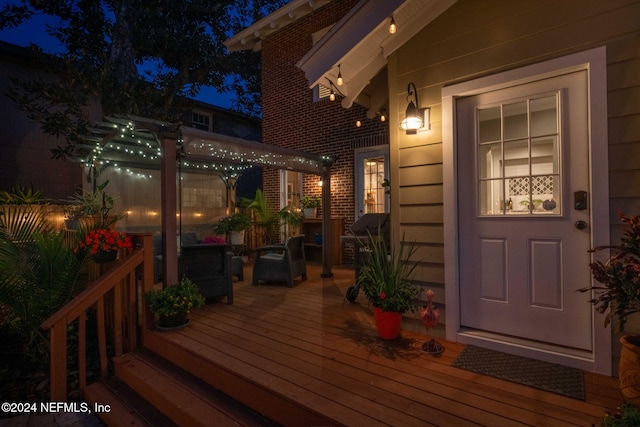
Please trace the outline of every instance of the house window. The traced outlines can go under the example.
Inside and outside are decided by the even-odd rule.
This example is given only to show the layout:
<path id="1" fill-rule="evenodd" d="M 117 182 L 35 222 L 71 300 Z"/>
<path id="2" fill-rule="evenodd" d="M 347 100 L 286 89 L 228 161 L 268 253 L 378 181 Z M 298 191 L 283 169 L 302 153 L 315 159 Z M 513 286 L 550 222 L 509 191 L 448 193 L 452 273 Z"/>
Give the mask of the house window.
<path id="1" fill-rule="evenodd" d="M 560 147 L 558 94 L 478 108 L 476 113 L 477 127 L 477 137 L 479 209 L 480 215 L 524 215 L 559 214 L 561 198 Z"/>
<path id="2" fill-rule="evenodd" d="M 196 111 L 192 111 L 192 127 L 202 130 L 207 131 L 211 131 L 211 115 L 206 113 Z"/>

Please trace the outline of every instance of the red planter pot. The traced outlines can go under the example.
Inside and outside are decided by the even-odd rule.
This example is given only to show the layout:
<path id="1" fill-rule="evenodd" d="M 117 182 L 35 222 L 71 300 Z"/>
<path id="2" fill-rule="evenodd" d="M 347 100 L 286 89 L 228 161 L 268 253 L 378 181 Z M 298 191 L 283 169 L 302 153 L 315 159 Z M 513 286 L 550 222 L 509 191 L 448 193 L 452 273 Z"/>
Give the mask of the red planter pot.
<path id="1" fill-rule="evenodd" d="M 397 312 L 387 312 L 374 306 L 374 315 L 378 334 L 380 338 L 387 339 L 395 339 L 399 336 L 402 319 L 402 314 Z"/>

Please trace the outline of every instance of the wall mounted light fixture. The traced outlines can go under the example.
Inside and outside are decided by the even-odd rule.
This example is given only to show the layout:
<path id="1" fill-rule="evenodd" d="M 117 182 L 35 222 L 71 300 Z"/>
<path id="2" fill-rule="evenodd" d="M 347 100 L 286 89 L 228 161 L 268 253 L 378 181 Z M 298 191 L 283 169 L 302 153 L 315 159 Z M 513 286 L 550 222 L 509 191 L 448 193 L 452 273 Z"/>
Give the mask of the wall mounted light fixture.
<path id="1" fill-rule="evenodd" d="M 405 117 L 400 124 L 401 129 L 405 130 L 407 135 L 411 135 L 416 134 L 418 130 L 430 130 L 430 125 L 429 121 L 430 112 L 430 108 L 419 108 L 418 93 L 414 83 L 410 82 L 407 89 L 408 93 L 407 98 L 408 105 L 406 111 Z"/>

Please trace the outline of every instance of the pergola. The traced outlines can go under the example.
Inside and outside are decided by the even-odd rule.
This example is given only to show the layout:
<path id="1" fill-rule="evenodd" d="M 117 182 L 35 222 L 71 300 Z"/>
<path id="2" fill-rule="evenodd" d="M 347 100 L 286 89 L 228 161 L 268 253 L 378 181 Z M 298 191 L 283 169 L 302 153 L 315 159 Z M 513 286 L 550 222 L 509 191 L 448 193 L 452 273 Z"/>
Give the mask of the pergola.
<path id="1" fill-rule="evenodd" d="M 109 117 L 91 129 L 92 134 L 83 138 L 87 143 L 77 146 L 87 154 L 81 160 L 88 165 L 98 162 L 114 163 L 123 166 L 157 168 L 159 159 L 161 182 L 161 208 L 162 218 L 161 229 L 163 245 L 163 281 L 165 285 L 178 281 L 178 259 L 177 246 L 168 243 L 176 240 L 166 238 L 177 234 L 178 228 L 176 219 L 178 159 L 182 160 L 189 168 L 208 171 L 216 175 L 227 176 L 252 166 L 261 166 L 320 175 L 324 184 L 322 188 L 322 227 L 325 243 L 322 250 L 322 277 L 332 277 L 329 252 L 331 246 L 330 219 L 331 205 L 330 168 L 335 161 L 333 156 L 322 156 L 297 150 L 293 150 L 184 126 L 179 123 L 162 122 L 140 117 Z M 175 152 L 175 156 L 167 155 Z"/>

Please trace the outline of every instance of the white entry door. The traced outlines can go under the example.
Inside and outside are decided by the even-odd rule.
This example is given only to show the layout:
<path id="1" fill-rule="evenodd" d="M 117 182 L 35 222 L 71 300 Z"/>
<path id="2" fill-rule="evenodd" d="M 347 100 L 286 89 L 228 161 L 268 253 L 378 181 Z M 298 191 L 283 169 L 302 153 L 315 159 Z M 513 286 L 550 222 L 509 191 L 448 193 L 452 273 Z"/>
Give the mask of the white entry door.
<path id="1" fill-rule="evenodd" d="M 457 100 L 459 249 L 460 281 L 460 321 L 463 328 L 583 350 L 592 350 L 592 307 L 577 289 L 589 284 L 590 215 L 587 71 L 582 70 Z"/>

